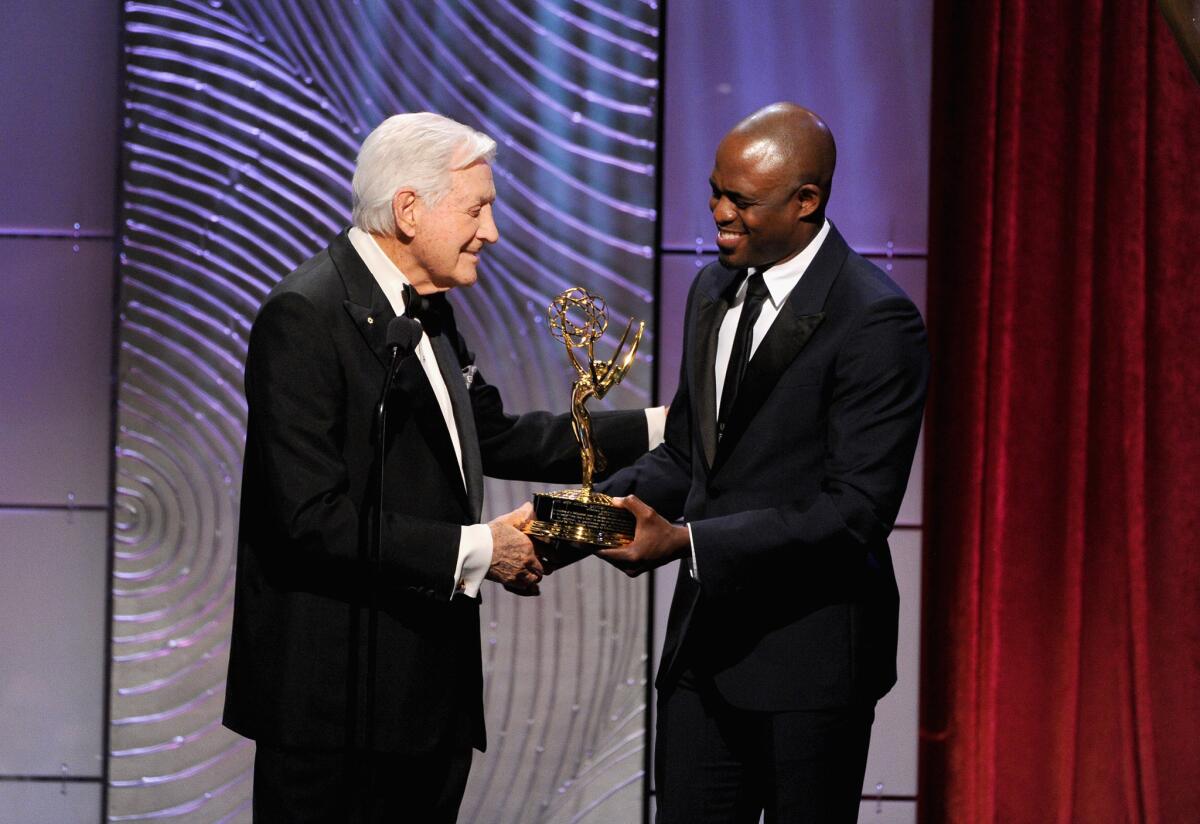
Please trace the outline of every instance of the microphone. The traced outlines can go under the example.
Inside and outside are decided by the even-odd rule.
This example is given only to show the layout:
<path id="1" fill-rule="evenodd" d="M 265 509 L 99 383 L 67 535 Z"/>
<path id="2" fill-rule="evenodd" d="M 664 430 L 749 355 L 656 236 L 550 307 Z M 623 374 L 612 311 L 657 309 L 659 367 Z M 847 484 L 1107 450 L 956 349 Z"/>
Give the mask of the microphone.
<path id="1" fill-rule="evenodd" d="M 386 345 L 393 352 L 393 361 L 397 358 L 402 359 L 412 353 L 419 342 L 423 333 L 423 329 L 419 321 L 406 315 L 393 318 L 388 324 L 386 336 Z"/>
<path id="2" fill-rule="evenodd" d="M 423 334 L 423 327 L 414 317 L 400 316 L 392 319 L 388 325 L 386 335 L 386 345 L 391 354 L 391 358 L 381 396 L 376 411 L 377 431 L 380 431 L 382 436 L 381 426 L 387 398 L 400 364 L 414 352 Z"/>

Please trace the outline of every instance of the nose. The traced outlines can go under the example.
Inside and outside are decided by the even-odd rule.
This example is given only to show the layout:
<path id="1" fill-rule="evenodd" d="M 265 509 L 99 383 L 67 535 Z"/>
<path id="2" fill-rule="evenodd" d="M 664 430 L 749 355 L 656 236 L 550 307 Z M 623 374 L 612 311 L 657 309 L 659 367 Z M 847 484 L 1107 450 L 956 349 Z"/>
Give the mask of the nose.
<path id="1" fill-rule="evenodd" d="M 720 225 L 727 224 L 736 219 L 736 213 L 730 201 L 727 197 L 721 196 L 721 197 L 710 200 L 710 206 L 715 222 Z"/>
<path id="2" fill-rule="evenodd" d="M 499 238 L 499 233 L 498 228 L 495 222 L 491 204 L 486 204 L 481 212 L 480 222 L 476 235 L 482 242 L 490 244 L 497 242 Z"/>

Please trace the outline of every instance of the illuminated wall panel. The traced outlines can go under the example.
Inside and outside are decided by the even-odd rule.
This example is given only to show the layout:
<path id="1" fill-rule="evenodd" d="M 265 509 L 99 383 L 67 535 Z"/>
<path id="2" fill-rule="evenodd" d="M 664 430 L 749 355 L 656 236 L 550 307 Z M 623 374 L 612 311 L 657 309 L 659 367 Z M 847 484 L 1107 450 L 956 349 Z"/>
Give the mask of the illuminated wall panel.
<path id="1" fill-rule="evenodd" d="M 14 509 L 0 508 L 0 675 L 0 776 L 61 777 L 98 780 L 103 771 L 104 651 L 106 636 L 106 513 L 102 511 L 75 511 L 52 509 Z M 0 822 L 10 820 L 0 803 Z"/>
<path id="2" fill-rule="evenodd" d="M 110 473 L 112 290 L 113 242 L 109 239 L 57 237 L 0 236 L 0 353 L 0 468 L 0 502 L 12 505 L 108 507 Z"/>
<path id="3" fill-rule="evenodd" d="M 545 333 L 544 308 L 554 294 L 578 283 L 606 296 L 613 325 L 652 314 L 658 11 L 651 2 L 338 2 L 174 2 L 127 3 L 119 399 L 110 815 L 116 820 L 247 821 L 252 746 L 219 727 L 232 598 L 233 557 L 245 409 L 241 386 L 246 337 L 257 304 L 274 282 L 326 243 L 349 220 L 349 182 L 358 145 L 375 123 L 397 111 L 434 110 L 478 127 L 498 140 L 496 215 L 502 238 L 480 263 L 481 284 L 453 298 L 463 329 L 490 381 L 506 390 L 509 407 L 566 409 L 571 374 L 561 348 Z M 476 760 L 463 808 L 464 821 L 628 821 L 640 817 L 644 732 L 646 587 L 594 562 L 563 571 L 546 582 L 540 600 L 519 600 L 487 585 L 483 613 L 490 751 Z M 643 362 L 611 400 L 620 407 L 647 403 L 653 367 Z M 486 516 L 508 510 L 530 495 L 529 487 L 489 483 Z"/>

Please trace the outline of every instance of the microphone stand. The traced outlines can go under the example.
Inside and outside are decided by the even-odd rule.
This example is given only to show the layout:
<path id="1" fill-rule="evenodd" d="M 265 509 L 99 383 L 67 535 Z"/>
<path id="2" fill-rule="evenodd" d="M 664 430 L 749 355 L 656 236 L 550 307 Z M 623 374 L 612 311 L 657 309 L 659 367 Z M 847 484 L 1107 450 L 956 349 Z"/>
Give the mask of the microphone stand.
<path id="1" fill-rule="evenodd" d="M 392 319 L 388 324 L 386 342 L 391 354 L 381 394 L 375 412 L 378 452 L 377 499 L 369 541 L 369 559 L 367 651 L 365 714 L 367 725 L 364 743 L 366 753 L 373 751 L 375 707 L 379 585 L 383 535 L 384 484 L 387 443 L 387 400 L 400 366 L 414 351 L 424 333 L 419 321 L 405 315 Z M 368 816 L 374 796 L 374 776 L 368 775 L 368 789 L 364 802 Z"/>

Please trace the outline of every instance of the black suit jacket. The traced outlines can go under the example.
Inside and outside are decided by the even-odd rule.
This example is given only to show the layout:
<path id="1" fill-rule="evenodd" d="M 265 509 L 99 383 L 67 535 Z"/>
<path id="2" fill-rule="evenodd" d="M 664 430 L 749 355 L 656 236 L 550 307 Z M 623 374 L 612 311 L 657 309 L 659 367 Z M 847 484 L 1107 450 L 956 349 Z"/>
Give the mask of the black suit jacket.
<path id="1" fill-rule="evenodd" d="M 735 273 L 714 262 L 699 273 L 688 298 L 680 382 L 668 416 L 666 443 L 606 483 L 608 493 L 635 493 L 669 519 L 684 518 L 691 526 L 700 582 L 693 581 L 687 561 L 681 567 L 671 607 L 657 686 L 668 689 L 685 666 L 710 675 L 723 697 L 737 707 L 767 711 L 830 708 L 879 698 L 895 683 L 898 595 L 887 541 L 905 489 L 921 421 L 928 371 L 924 326 L 915 306 L 883 272 L 850 249 L 834 227 L 750 361 L 724 436 L 717 442 L 713 368 L 717 336 Z"/>
<path id="2" fill-rule="evenodd" d="M 484 748 L 478 599 L 452 595 L 461 525 L 479 522 L 484 474 L 510 479 L 579 482 L 579 455 L 567 415 L 506 415 L 498 392 L 477 372 L 468 388 L 462 369 L 473 362 L 444 295 L 433 299 L 434 317 L 425 323 L 457 417 L 466 481 L 465 488 L 443 415 L 416 356 L 402 362 L 389 403 L 386 476 L 383 491 L 383 542 L 377 572 L 368 565 L 369 525 L 378 501 L 378 440 L 372 422 L 386 372 L 386 327 L 394 314 L 383 293 L 343 232 L 325 249 L 282 280 L 267 297 L 251 329 L 245 379 L 249 414 L 243 477 L 234 618 L 224 721 L 235 732 L 277 745 L 315 747 L 372 746 L 378 750 L 419 753 L 456 738 Z M 647 449 L 644 412 L 595 414 L 596 432 L 614 465 L 625 465 Z M 374 621 L 368 608 L 372 586 L 380 608 Z"/>

